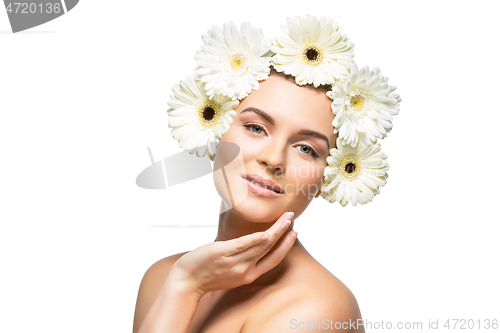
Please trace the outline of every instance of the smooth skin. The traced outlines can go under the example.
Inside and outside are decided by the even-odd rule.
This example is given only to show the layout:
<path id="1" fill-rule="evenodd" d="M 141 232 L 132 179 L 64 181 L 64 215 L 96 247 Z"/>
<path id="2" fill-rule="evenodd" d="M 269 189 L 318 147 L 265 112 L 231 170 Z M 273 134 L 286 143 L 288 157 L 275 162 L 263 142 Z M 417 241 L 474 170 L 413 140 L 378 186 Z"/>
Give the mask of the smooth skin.
<path id="1" fill-rule="evenodd" d="M 277 265 L 290 250 L 296 238 L 296 232 L 290 231 L 285 238 L 274 248 L 273 253 L 269 254 L 270 250 L 290 226 L 293 214 L 285 213 L 268 231 L 255 233 L 228 241 L 220 241 L 204 245 L 184 255 L 172 265 L 171 270 L 160 291 L 143 321 L 138 332 L 186 332 L 199 302 L 202 297 L 209 292 L 219 290 L 228 289 L 251 283 L 257 278 Z"/>
<path id="2" fill-rule="evenodd" d="M 186 253 L 181 253 L 162 259 L 151 266 L 145 274 L 140 287 L 135 312 L 133 333 L 174 332 L 258 333 L 277 332 L 365 332 L 362 325 L 351 325 L 362 318 L 355 298 L 348 288 L 310 255 L 297 238 L 292 225 L 319 192 L 303 194 L 296 190 L 304 185 L 320 184 L 329 149 L 334 146 L 335 138 L 331 125 L 333 118 L 329 99 L 323 91 L 300 86 L 278 75 L 271 75 L 269 79 L 261 82 L 259 90 L 253 92 L 239 104 L 234 121 L 220 140 L 239 144 L 244 157 L 244 172 L 259 175 L 289 189 L 286 193 L 277 198 L 267 198 L 251 193 L 243 202 L 219 215 L 219 227 L 216 241 Z M 326 135 L 331 146 L 314 136 L 305 136 L 299 133 L 303 127 Z M 244 186 L 238 169 L 227 174 L 230 182 Z M 272 124 L 254 112 L 245 112 L 249 107 L 264 111 L 274 119 Z M 307 171 L 304 176 L 285 176 L 292 166 Z M 320 156 L 315 157 L 305 145 L 315 148 Z M 274 170 L 286 171 L 280 178 Z M 218 190 L 226 185 L 215 181 Z"/>

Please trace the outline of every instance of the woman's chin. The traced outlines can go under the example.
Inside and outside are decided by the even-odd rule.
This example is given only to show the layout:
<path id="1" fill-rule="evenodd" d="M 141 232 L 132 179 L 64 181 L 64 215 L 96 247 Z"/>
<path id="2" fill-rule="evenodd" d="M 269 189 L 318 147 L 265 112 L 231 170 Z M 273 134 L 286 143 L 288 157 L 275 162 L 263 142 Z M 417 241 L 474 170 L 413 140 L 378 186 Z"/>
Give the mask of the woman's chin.
<path id="1" fill-rule="evenodd" d="M 261 202 L 252 201 L 247 199 L 243 201 L 231 209 L 231 212 L 250 222 L 257 223 L 273 223 L 278 220 L 281 215 L 287 211 L 283 209 L 285 208 L 280 208 L 275 205 L 266 205 Z"/>

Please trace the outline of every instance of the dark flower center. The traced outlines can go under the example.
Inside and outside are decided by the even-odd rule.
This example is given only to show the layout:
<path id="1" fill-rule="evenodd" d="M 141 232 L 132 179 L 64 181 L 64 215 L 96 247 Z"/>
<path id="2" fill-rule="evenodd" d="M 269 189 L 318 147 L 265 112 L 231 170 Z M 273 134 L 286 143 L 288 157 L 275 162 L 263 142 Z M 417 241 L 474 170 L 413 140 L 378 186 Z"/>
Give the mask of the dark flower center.
<path id="1" fill-rule="evenodd" d="M 356 168 L 356 165 L 353 163 L 347 163 L 345 166 L 345 171 L 350 174 L 354 172 L 355 172 Z"/>
<path id="2" fill-rule="evenodd" d="M 203 110 L 202 116 L 206 121 L 210 121 L 214 118 L 215 114 L 215 110 L 210 106 L 205 106 Z"/>
<path id="3" fill-rule="evenodd" d="M 306 50 L 305 55 L 309 61 L 316 61 L 318 59 L 319 53 L 316 49 L 312 48 L 310 48 Z"/>

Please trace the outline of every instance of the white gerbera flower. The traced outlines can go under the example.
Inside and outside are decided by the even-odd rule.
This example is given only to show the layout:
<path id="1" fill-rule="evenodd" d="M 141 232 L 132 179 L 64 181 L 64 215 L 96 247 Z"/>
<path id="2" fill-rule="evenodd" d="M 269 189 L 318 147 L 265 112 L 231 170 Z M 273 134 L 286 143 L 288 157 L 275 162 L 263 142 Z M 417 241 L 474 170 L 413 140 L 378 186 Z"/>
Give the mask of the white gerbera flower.
<path id="1" fill-rule="evenodd" d="M 389 166 L 387 162 L 387 157 L 380 149 L 380 144 L 365 146 L 360 144 L 353 148 L 352 146 L 342 144 L 342 140 L 337 138 L 337 148 L 332 148 L 327 159 L 328 166 L 324 169 L 324 179 L 321 190 L 321 196 L 330 202 L 338 201 L 343 207 L 350 201 L 355 207 L 357 203 L 364 204 L 371 201 L 375 195 L 379 194 L 379 188 L 385 185 L 388 177 L 387 172 Z"/>
<path id="2" fill-rule="evenodd" d="M 235 109 L 240 103 L 221 95 L 215 95 L 212 99 L 205 94 L 204 83 L 196 80 L 192 77 L 188 77 L 184 80 L 174 86 L 173 91 L 168 102 L 169 109 L 167 111 L 169 116 L 168 120 L 169 126 L 172 130 L 171 135 L 178 141 L 181 148 L 188 151 L 192 155 L 195 151 L 198 157 L 204 156 L 207 152 L 210 159 L 213 160 L 215 153 L 213 149 L 217 147 L 219 140 L 228 129 L 236 113 Z M 205 151 L 201 154 L 197 147 L 206 145 Z M 215 146 L 208 144 L 215 141 Z"/>
<path id="3" fill-rule="evenodd" d="M 195 56 L 198 65 L 195 69 L 197 79 L 206 83 L 205 88 L 208 95 L 212 97 L 216 94 L 222 94 L 234 100 L 240 100 L 247 96 L 251 91 L 259 89 L 259 81 L 269 78 L 270 66 L 270 58 L 268 53 L 270 49 L 270 42 L 263 40 L 262 29 L 252 28 L 250 22 L 243 22 L 239 31 L 233 22 L 224 23 L 223 30 L 215 26 L 202 37 L 204 44 Z"/>
<path id="4" fill-rule="evenodd" d="M 288 36 L 277 36 L 270 50 L 276 53 L 272 59 L 274 68 L 278 71 L 294 76 L 297 84 L 301 85 L 313 83 L 315 87 L 324 84 L 331 84 L 337 80 L 344 80 L 353 61 L 353 45 L 346 36 L 342 34 L 342 28 L 331 18 L 323 17 L 318 21 L 315 17 L 307 15 L 305 19 L 300 17 L 292 18 L 287 18 L 287 25 L 280 27 Z"/>
<path id="5" fill-rule="evenodd" d="M 357 65 L 353 63 L 350 74 L 347 79 L 343 82 L 335 84 L 331 91 L 326 94 L 333 99 L 332 106 L 332 110 L 335 115 L 332 125 L 335 127 L 334 133 L 338 133 L 343 142 L 352 146 L 356 146 L 358 141 L 366 145 L 374 143 L 379 139 L 385 138 L 392 128 L 392 118 L 399 113 L 399 103 L 402 101 L 398 94 L 391 93 L 397 88 L 394 86 L 388 86 L 388 78 L 381 76 L 379 68 L 374 68 L 371 72 L 367 66 L 358 71 Z"/>

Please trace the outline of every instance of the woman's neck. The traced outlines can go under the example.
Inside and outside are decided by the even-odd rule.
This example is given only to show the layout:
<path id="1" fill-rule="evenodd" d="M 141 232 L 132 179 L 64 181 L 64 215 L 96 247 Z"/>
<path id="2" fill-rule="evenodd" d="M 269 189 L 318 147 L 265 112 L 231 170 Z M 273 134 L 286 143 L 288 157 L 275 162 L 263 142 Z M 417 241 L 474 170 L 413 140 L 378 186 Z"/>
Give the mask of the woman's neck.
<path id="1" fill-rule="evenodd" d="M 265 231 L 271 227 L 276 221 L 268 222 L 252 222 L 245 219 L 235 213 L 233 209 L 225 210 L 225 204 L 222 200 L 221 205 L 221 212 L 219 216 L 218 233 L 215 241 L 225 241 L 247 235 L 256 232 Z M 292 224 L 284 233 L 282 237 L 286 236 L 289 231 L 293 230 L 293 221 Z"/>

